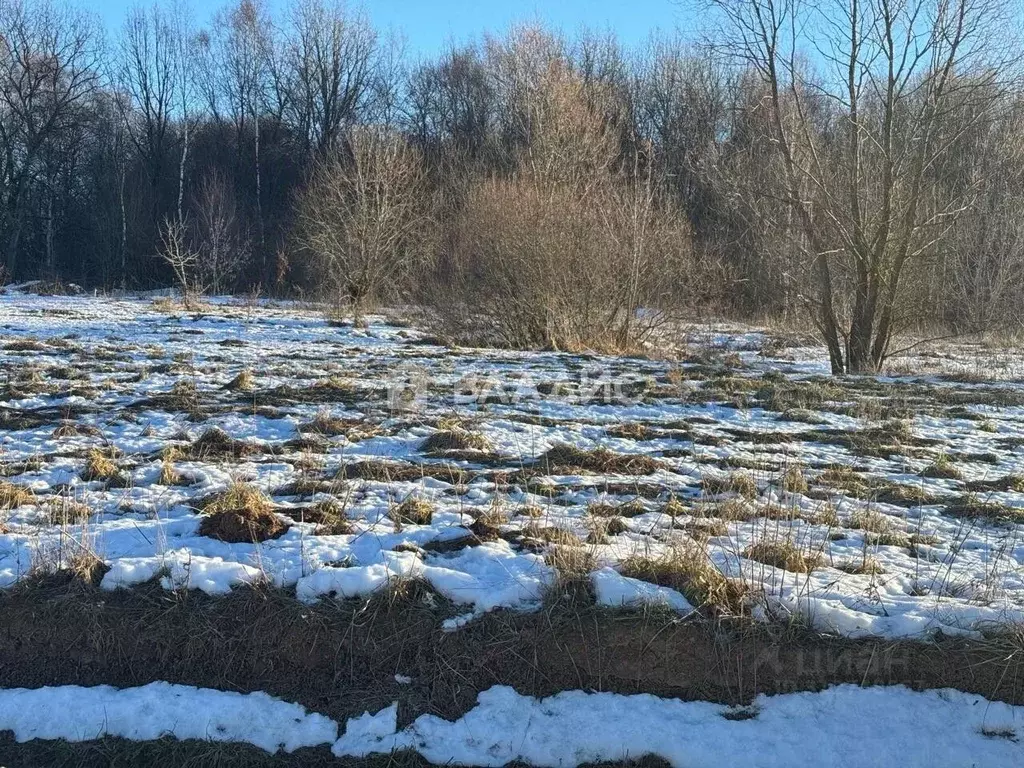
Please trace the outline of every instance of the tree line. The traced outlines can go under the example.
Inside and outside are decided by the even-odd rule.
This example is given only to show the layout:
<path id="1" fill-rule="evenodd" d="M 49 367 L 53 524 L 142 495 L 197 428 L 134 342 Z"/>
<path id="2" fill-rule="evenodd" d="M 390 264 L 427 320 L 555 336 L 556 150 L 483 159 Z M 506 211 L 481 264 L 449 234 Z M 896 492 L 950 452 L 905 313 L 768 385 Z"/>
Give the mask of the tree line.
<path id="1" fill-rule="evenodd" d="M 372 301 L 405 301 L 425 308 L 446 331 L 514 346 L 631 348 L 669 318 L 704 310 L 756 318 L 811 319 L 837 372 L 878 370 L 905 330 L 1016 330 L 1024 285 L 1024 93 L 1019 84 L 1014 8 L 998 0 L 841 0 L 811 6 L 792 0 L 710 0 L 705 9 L 712 35 L 654 34 L 643 44 L 626 48 L 610 34 L 584 32 L 568 36 L 529 24 L 424 58 L 411 55 L 398 35 L 376 31 L 363 10 L 332 0 L 293 0 L 275 15 L 259 0 L 231 0 L 203 24 L 178 0 L 134 8 L 109 36 L 89 13 L 46 0 L 0 0 L 0 262 L 7 279 L 63 279 L 99 287 L 151 288 L 177 282 L 187 293 L 252 291 L 331 298 L 361 311 Z"/>

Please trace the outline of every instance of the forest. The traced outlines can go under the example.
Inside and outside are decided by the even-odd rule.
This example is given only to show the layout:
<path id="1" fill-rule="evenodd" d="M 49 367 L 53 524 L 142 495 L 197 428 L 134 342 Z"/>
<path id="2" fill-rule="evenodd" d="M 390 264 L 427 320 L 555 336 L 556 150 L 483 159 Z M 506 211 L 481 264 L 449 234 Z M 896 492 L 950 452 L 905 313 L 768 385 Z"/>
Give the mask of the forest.
<path id="1" fill-rule="evenodd" d="M 703 10 L 710 30 L 655 31 L 641 46 L 623 46 L 612 33 L 556 31 L 526 24 L 425 57 L 410 53 L 399 32 L 377 30 L 361 8 L 331 0 L 293 0 L 275 14 L 258 0 L 229 2 L 200 24 L 195 10 L 176 0 L 135 7 L 119 29 L 107 30 L 89 12 L 46 0 L 3 0 L 0 5 L 0 259 L 6 282 L 38 279 L 99 289 L 180 287 L 186 295 L 240 293 L 324 299 L 357 312 L 382 301 L 421 306 L 448 334 L 516 347 L 631 349 L 674 317 L 723 316 L 815 325 L 835 372 L 877 371 L 905 334 L 1014 333 L 1024 286 L 1024 114 L 1014 7 L 994 0 L 849 0 L 811 7 L 792 0 L 712 0 Z"/>

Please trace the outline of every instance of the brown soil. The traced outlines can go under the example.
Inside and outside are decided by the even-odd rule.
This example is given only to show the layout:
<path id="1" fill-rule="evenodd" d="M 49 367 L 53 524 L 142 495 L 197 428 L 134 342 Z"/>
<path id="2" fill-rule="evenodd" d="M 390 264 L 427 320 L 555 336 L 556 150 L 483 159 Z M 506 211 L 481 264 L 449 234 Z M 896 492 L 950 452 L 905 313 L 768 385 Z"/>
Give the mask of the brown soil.
<path id="1" fill-rule="evenodd" d="M 781 632 L 740 622 L 676 622 L 666 616 L 601 612 L 595 608 L 553 603 L 544 611 L 527 615 L 495 612 L 453 634 L 441 631 L 441 622 L 460 610 L 416 582 L 369 600 L 302 605 L 285 592 L 244 587 L 223 598 L 163 592 L 156 584 L 112 593 L 68 581 L 31 583 L 0 595 L 0 687 L 33 687 L 61 684 L 135 686 L 158 680 L 230 690 L 263 690 L 339 720 L 398 701 L 403 724 L 426 712 L 454 720 L 473 706 L 478 692 L 497 684 L 511 685 L 524 694 L 542 696 L 573 688 L 649 694 L 746 705 L 758 694 L 820 689 L 834 683 L 901 684 L 917 689 L 950 687 L 1017 704 L 1024 703 L 1024 655 L 1007 643 L 944 639 L 929 643 L 837 639 L 793 630 Z M 411 686 L 395 683 L 395 673 L 413 677 Z"/>

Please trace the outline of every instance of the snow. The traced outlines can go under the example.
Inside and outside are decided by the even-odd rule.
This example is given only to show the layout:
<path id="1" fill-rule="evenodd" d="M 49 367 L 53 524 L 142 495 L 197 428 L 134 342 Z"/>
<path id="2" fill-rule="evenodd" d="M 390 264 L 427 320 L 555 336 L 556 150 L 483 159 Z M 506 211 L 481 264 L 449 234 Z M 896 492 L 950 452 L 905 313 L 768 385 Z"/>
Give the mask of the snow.
<path id="1" fill-rule="evenodd" d="M 837 765 L 852 768 L 897 764 L 908 768 L 942 766 L 1017 766 L 1024 760 L 1024 744 L 1012 736 L 1024 728 L 1024 708 L 989 702 L 980 697 L 949 690 L 915 692 L 903 687 L 861 688 L 844 684 L 821 692 L 758 697 L 750 708 L 735 710 L 717 704 L 663 699 L 653 696 L 567 691 L 542 699 L 520 695 L 509 687 L 497 686 L 479 694 L 476 707 L 454 723 L 426 714 L 401 731 L 396 728 L 396 706 L 352 719 L 332 749 L 338 757 L 359 757 L 401 749 L 414 749 L 432 763 L 497 767 L 518 760 L 537 766 L 565 766 L 657 755 L 676 766 L 692 768 L 744 765 L 753 768 L 792 768 Z"/>
<path id="2" fill-rule="evenodd" d="M 852 636 L 925 637 L 936 632 L 976 636 L 993 625 L 1024 621 L 1024 525 L 954 517 L 944 507 L 970 483 L 1024 472 L 1024 405 L 971 402 L 971 396 L 994 388 L 943 381 L 936 374 L 970 368 L 980 351 L 964 346 L 943 358 L 919 357 L 914 362 L 933 367 L 925 377 L 883 377 L 880 384 L 927 387 L 966 398 L 962 413 L 931 409 L 907 417 L 912 434 L 930 443 L 917 453 L 881 458 L 804 436 L 816 429 L 859 429 L 876 423 L 836 407 L 812 411 L 822 425 L 793 420 L 792 415 L 700 396 L 704 378 L 684 376 L 675 391 L 671 375 L 690 364 L 595 355 L 441 348 L 423 343 L 422 333 L 371 317 L 368 329 L 330 327 L 321 315 L 288 305 L 242 308 L 220 299 L 202 313 L 170 315 L 130 298 L 31 296 L 12 291 L 0 296 L 0 363 L 16 377 L 34 370 L 43 387 L 0 400 L 5 417 L 33 416 L 21 426 L 0 429 L 0 452 L 8 481 L 34 490 L 36 502 L 0 512 L 0 589 L 62 561 L 66 550 L 92 549 L 110 568 L 102 588 L 120 589 L 157 579 L 167 589 L 197 589 L 216 596 L 255 582 L 295 591 L 300 600 L 365 598 L 398 578 L 420 578 L 458 607 L 444 624 L 451 631 L 492 609 L 535 610 L 556 578 L 547 560 L 552 547 L 523 547 L 516 538 L 530 526 L 561 528 L 581 539 L 596 564 L 590 576 L 600 604 L 611 607 L 662 605 L 685 614 L 693 609 L 680 594 L 621 575 L 624 560 L 637 555 L 657 558 L 696 539 L 723 574 L 746 582 L 753 615 L 766 621 L 798 619 L 822 631 Z M 838 526 L 814 521 L 822 500 L 777 490 L 777 469 L 753 471 L 760 490 L 752 519 L 723 521 L 727 533 L 697 540 L 699 483 L 732 472 L 727 463 L 800 464 L 812 480 L 828 465 L 858 466 L 871 481 L 909 484 L 944 500 L 910 507 L 846 498 L 837 503 Z M 353 532 L 331 536 L 310 523 L 294 523 L 282 537 L 261 543 L 227 543 L 200 535 L 195 501 L 240 480 L 260 488 L 281 509 L 331 498 L 344 503 Z M 662 467 L 650 476 L 586 473 L 537 477 L 534 484 L 500 482 L 498 472 L 514 473 L 560 442 L 658 458 Z M 695 342 L 740 355 L 745 367 L 726 373 L 758 387 L 768 372 L 799 383 L 823 371 L 821 350 L 791 348 L 788 359 L 760 356 L 764 334 L 753 329 L 720 327 L 703 330 Z M 332 478 L 343 464 L 378 460 L 429 466 L 445 461 L 467 471 L 469 480 L 352 481 L 300 498 L 281 490 L 310 476 Z M 196 438 L 213 425 L 262 447 L 252 457 L 179 461 L 175 469 L 195 481 L 189 486 L 160 486 L 160 451 Z M 450 419 L 459 419 L 488 439 L 504 462 L 497 466 L 423 455 L 423 439 Z M 282 387 L 305 394 L 329 376 L 351 386 L 354 396 L 327 403 L 284 400 L 258 409 L 222 389 L 244 367 L 255 372 L 258 395 Z M 324 454 L 285 447 L 321 409 L 338 418 L 362 420 L 373 434 L 365 439 L 331 436 Z M 749 561 L 742 552 L 770 536 L 821 554 L 821 564 L 807 575 Z M 657 491 L 619 534 L 592 542 L 588 504 L 632 502 L 641 484 Z M 126 489 L 80 479 L 86 450 L 108 444 L 122 451 L 131 482 Z M 913 547 L 873 543 L 850 520 L 868 507 L 900 534 L 925 537 Z M 194 382 L 210 415 L 203 421 L 152 400 L 183 379 Z M 444 545 L 473 538 L 467 529 L 475 517 L 491 508 L 502 514 L 501 538 L 452 550 Z M 429 524 L 394 526 L 387 511 L 413 493 L 436 509 Z M 46 503 L 65 496 L 89 506 L 89 520 L 61 527 L 50 522 Z M 920 477 L 920 472 L 941 453 L 971 457 L 957 461 L 964 481 Z M 659 432 L 649 441 L 611 435 L 607 428 L 639 420 Z M 69 408 L 72 420 L 99 430 L 100 435 L 53 437 Z M 1007 376 L 1024 371 L 1024 356 L 1006 352 L 993 366 Z M 1024 493 L 997 491 L 978 495 L 984 500 L 1024 508 Z M 413 382 L 416 397 L 398 409 L 387 387 Z M 688 513 L 673 519 L 659 511 L 669 493 L 686 504 Z M 658 397 L 626 396 L 639 381 L 671 391 Z M 874 576 L 846 572 L 867 555 L 883 569 Z M 794 510 L 793 520 L 759 517 L 771 504 Z M 6 349 L 6 342 L 34 339 L 45 349 L 27 352 Z M 583 396 L 603 384 L 621 395 L 611 402 Z M 785 435 L 786 441 L 762 444 L 737 432 Z M 1019 397 L 1020 384 L 1004 381 L 994 389 Z M 543 511 L 539 520 L 519 513 L 526 507 Z M 81 378 L 56 376 L 59 368 L 73 369 Z"/>
<path id="3" fill-rule="evenodd" d="M 646 694 L 630 695 L 566 691 L 541 699 L 519 694 L 510 687 L 496 686 L 479 693 L 475 706 L 454 723 L 426 714 L 399 730 L 396 702 L 380 711 L 349 718 L 342 733 L 334 720 L 260 692 L 239 693 L 156 682 L 133 688 L 63 686 L 32 689 L 0 689 L 0 731 L 10 731 L 18 742 L 40 739 L 80 742 L 111 736 L 147 742 L 165 737 L 251 744 L 270 753 L 329 745 L 336 757 L 362 757 L 405 749 L 414 750 L 436 765 L 500 766 L 518 760 L 534 766 L 572 766 L 587 762 L 623 760 L 653 753 L 675 766 L 690 768 L 744 765 L 754 768 L 794 768 L 833 765 L 855 768 L 883 765 L 1012 767 L 1024 762 L 1024 709 L 953 690 L 913 691 L 901 686 L 863 688 L 845 684 L 820 691 L 757 697 L 749 707 L 733 708 L 708 702 L 668 699 Z"/>
<path id="4" fill-rule="evenodd" d="M 338 730 L 336 722 L 319 714 L 311 714 L 299 705 L 282 701 L 261 692 L 244 694 L 156 682 L 141 687 L 120 689 L 104 686 L 91 687 L 65 686 L 34 689 L 0 689 L 0 731 L 12 731 L 18 743 L 38 739 L 64 739 L 72 742 L 85 741 L 111 736 L 137 741 L 148 741 L 170 736 L 180 740 L 195 739 L 222 742 L 246 742 L 269 752 L 287 751 L 330 743 L 336 739 Z"/>
<path id="5" fill-rule="evenodd" d="M 598 605 L 614 608 L 627 607 L 666 607 L 681 613 L 690 613 L 695 609 L 680 592 L 621 575 L 611 568 L 605 567 L 592 573 L 591 578 L 595 589 Z"/>

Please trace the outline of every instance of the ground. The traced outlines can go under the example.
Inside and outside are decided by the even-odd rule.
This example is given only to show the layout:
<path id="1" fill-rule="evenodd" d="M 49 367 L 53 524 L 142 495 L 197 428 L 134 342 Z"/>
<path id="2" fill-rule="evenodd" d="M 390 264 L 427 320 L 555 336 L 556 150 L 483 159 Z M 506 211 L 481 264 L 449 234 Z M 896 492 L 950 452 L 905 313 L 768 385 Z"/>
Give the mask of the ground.
<path id="1" fill-rule="evenodd" d="M 823 352 L 806 339 L 723 325 L 683 332 L 657 355 L 629 357 L 455 348 L 383 314 L 360 326 L 328 320 L 317 308 L 215 301 L 189 312 L 168 302 L 88 297 L 40 297 L 12 291 L 0 297 L 0 610 L 8 622 L 0 644 L 0 764 L 101 764 L 139 759 L 137 749 L 165 749 L 169 759 L 211 761 L 205 740 L 254 744 L 256 753 L 223 764 L 259 764 L 277 750 L 330 764 L 391 754 L 438 763 L 566 765 L 644 757 L 682 765 L 723 764 L 723 738 L 743 754 L 778 730 L 778 720 L 828 710 L 832 717 L 779 742 L 758 764 L 791 766 L 831 743 L 848 764 L 876 765 L 877 749 L 902 748 L 936 764 L 1017 764 L 1022 758 L 1024 591 L 1024 356 L 982 344 L 916 347 L 885 376 L 835 379 L 825 375 Z M 918 747 L 911 726 L 857 754 L 837 747 L 862 708 L 913 713 L 919 723 L 947 723 L 951 746 Z M 153 718 L 117 724 L 95 713 L 137 710 L 142 699 Z M 695 729 L 687 740 L 644 729 L 652 722 Z M 41 716 L 80 701 L 82 721 Z M 286 707 L 303 710 L 278 731 L 253 723 L 287 721 Z M 219 711 L 250 713 L 236 722 L 213 724 Z M 502 731 L 504 721 L 536 723 L 531 732 Z M 184 724 L 169 702 L 206 717 Z M 240 704 L 224 692 L 266 697 Z"/>

